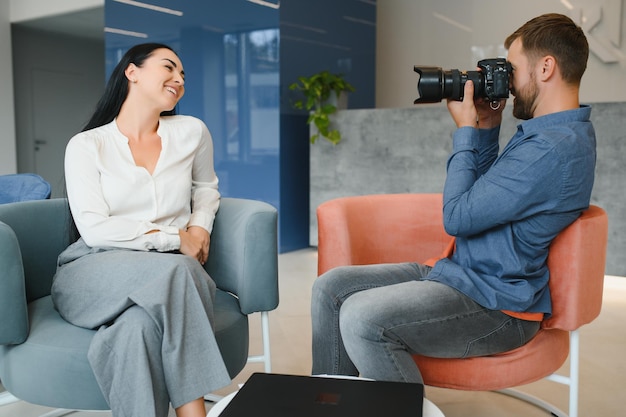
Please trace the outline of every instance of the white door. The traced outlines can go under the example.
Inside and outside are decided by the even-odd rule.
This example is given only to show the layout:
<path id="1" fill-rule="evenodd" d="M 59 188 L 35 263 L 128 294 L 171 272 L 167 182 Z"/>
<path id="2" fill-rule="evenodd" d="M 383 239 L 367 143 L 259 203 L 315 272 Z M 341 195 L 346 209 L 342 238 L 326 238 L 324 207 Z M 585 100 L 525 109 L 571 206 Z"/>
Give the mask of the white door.
<path id="1" fill-rule="evenodd" d="M 65 191 L 63 165 L 65 147 L 69 139 L 81 130 L 88 120 L 95 106 L 93 95 L 88 89 L 86 74 L 40 69 L 35 69 L 32 73 L 33 101 L 32 119 L 33 123 L 34 155 L 34 171 L 48 181 L 52 188 L 52 197 L 60 197 L 65 196 Z"/>

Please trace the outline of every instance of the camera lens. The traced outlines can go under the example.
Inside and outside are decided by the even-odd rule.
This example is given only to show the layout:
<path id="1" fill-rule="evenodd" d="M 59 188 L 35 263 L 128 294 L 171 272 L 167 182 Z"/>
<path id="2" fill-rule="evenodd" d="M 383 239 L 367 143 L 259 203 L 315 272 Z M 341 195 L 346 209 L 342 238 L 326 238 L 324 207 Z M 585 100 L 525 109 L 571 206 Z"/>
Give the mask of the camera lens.
<path id="1" fill-rule="evenodd" d="M 465 84 L 468 79 L 473 81 L 475 90 L 474 95 L 476 97 L 483 95 L 483 78 L 479 71 L 468 71 L 462 72 L 457 69 L 444 71 L 441 67 L 425 67 L 415 66 L 414 71 L 418 73 L 419 77 L 417 87 L 419 98 L 414 101 L 414 104 L 427 103 L 436 103 L 449 98 L 455 100 L 463 100 L 464 90 Z"/>
<path id="2" fill-rule="evenodd" d="M 509 86 L 512 67 L 504 58 L 481 59 L 477 64 L 479 71 L 459 71 L 458 69 L 444 70 L 440 67 L 428 67 L 414 66 L 414 71 L 419 74 L 417 86 L 419 97 L 413 104 L 426 103 L 436 103 L 445 99 L 462 100 L 466 81 L 471 80 L 474 85 L 474 98 L 483 97 L 490 101 L 495 102 L 509 97 Z"/>
<path id="3" fill-rule="evenodd" d="M 441 67 L 421 67 L 415 66 L 414 71 L 418 73 L 419 77 L 417 87 L 419 98 L 415 100 L 414 104 L 421 103 L 434 103 L 439 102 L 444 98 L 445 75 Z"/>

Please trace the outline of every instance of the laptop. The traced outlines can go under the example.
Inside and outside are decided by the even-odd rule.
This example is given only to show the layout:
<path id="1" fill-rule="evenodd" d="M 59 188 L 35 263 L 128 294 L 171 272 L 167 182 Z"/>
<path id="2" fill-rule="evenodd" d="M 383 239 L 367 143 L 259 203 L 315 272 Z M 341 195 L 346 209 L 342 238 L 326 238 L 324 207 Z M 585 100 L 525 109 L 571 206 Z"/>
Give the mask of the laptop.
<path id="1" fill-rule="evenodd" d="M 253 373 L 220 414 L 220 417 L 394 417 L 422 417 L 424 385 L 417 383 L 390 382 L 328 376 L 302 376 L 266 373 Z"/>

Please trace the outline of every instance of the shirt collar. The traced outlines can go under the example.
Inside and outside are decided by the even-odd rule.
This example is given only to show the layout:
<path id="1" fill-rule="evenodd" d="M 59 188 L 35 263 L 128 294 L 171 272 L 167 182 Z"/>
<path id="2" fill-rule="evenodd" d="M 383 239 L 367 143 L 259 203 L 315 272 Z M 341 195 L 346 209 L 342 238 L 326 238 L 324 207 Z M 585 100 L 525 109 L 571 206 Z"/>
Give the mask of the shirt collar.
<path id="1" fill-rule="evenodd" d="M 127 143 L 129 139 L 120 131 L 115 118 L 115 119 L 110 122 L 106 125 L 106 129 L 110 131 L 115 137 L 122 140 Z M 164 118 L 160 116 L 159 121 L 159 125 L 157 128 L 157 134 L 163 138 L 162 134 L 164 126 Z"/>
<path id="2" fill-rule="evenodd" d="M 582 105 L 577 109 L 567 110 L 555 113 L 553 113 L 530 119 L 522 122 L 518 126 L 518 132 L 524 135 L 528 134 L 532 132 L 542 130 L 549 126 L 575 122 L 586 122 L 590 120 L 591 106 L 587 105 Z"/>

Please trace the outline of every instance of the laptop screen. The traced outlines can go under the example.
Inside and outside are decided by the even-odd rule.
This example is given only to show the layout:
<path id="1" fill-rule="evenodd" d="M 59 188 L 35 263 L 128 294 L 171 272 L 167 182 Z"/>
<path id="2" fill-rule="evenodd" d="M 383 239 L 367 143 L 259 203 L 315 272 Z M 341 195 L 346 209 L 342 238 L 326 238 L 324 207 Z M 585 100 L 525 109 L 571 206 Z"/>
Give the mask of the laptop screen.
<path id="1" fill-rule="evenodd" d="M 422 384 L 378 381 L 350 378 L 339 378 L 328 376 L 305 376 L 259 373 L 254 373 L 243 386 L 221 413 L 220 417 L 355 417 L 422 417 L 424 388 Z"/>

